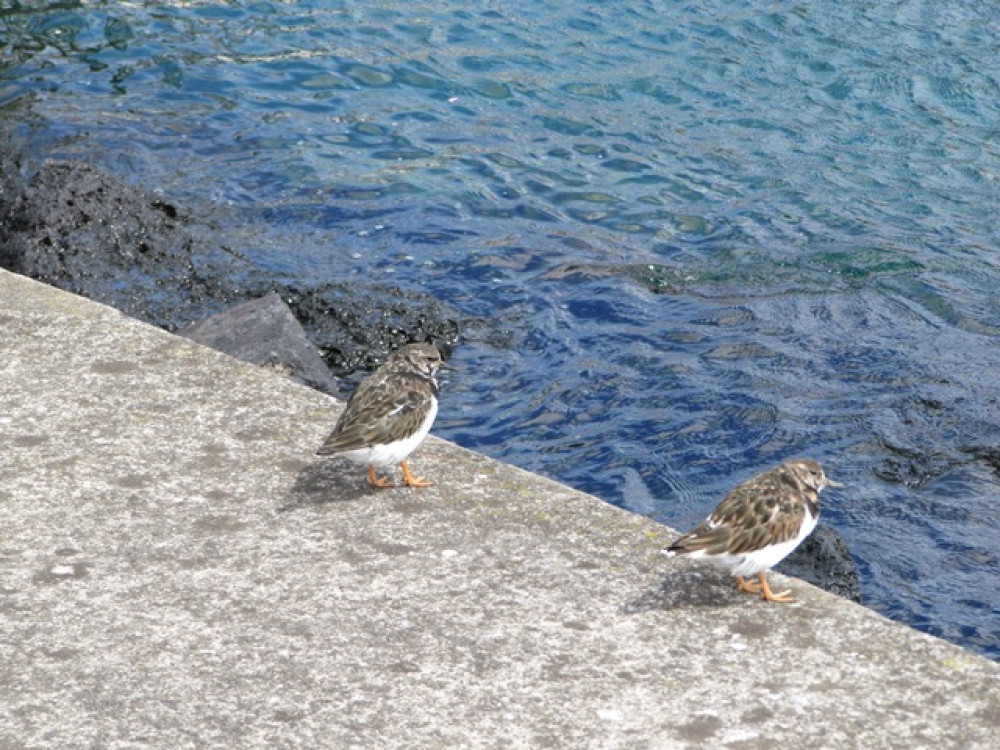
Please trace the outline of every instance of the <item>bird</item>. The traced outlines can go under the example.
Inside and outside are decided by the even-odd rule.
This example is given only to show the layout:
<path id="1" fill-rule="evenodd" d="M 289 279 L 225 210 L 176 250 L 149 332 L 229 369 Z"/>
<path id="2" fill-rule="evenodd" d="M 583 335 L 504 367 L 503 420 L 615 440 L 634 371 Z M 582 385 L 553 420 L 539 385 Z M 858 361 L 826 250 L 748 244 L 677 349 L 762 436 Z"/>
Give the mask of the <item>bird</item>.
<path id="1" fill-rule="evenodd" d="M 372 487 L 383 489 L 395 486 L 391 480 L 378 474 L 376 470 L 399 464 L 402 470 L 405 485 L 409 487 L 426 487 L 432 484 L 423 477 L 413 477 L 405 460 L 422 442 L 429 432 L 438 411 L 438 385 L 435 376 L 439 369 L 455 370 L 444 362 L 438 349 L 428 343 L 416 343 L 404 346 L 395 352 L 373 373 L 359 384 L 340 415 L 332 431 L 317 452 L 318 455 L 338 454 L 355 463 L 366 464 L 368 468 L 368 482 Z"/>
<path id="2" fill-rule="evenodd" d="M 793 459 L 785 462 L 740 484 L 729 492 L 708 518 L 662 551 L 668 556 L 686 556 L 693 559 L 705 559 L 735 576 L 740 591 L 760 595 L 769 602 L 790 603 L 795 601 L 790 590 L 778 593 L 771 592 L 765 573 L 791 553 L 815 528 L 820 513 L 819 492 L 827 487 L 840 487 L 844 485 L 827 478 L 819 462 L 806 459 Z M 757 582 L 745 579 L 755 575 L 759 578 Z"/>

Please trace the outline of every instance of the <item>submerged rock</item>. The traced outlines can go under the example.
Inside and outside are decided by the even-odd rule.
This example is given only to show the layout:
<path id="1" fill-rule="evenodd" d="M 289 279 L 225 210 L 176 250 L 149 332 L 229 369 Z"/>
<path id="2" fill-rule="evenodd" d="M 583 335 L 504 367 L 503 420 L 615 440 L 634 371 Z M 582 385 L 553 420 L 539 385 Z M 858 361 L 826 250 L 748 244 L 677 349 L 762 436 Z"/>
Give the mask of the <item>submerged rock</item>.
<path id="1" fill-rule="evenodd" d="M 939 450 L 929 450 L 901 445 L 884 440 L 880 442 L 887 455 L 871 469 L 875 476 L 884 481 L 903 485 L 912 489 L 918 489 L 935 480 L 962 462 L 962 458 Z"/>
<path id="2" fill-rule="evenodd" d="M 790 555 L 777 566 L 777 571 L 800 578 L 827 591 L 859 603 L 861 599 L 859 578 L 856 566 L 845 541 L 838 532 L 828 525 L 820 524 L 806 540 Z"/>
<path id="3" fill-rule="evenodd" d="M 963 446 L 960 450 L 964 453 L 971 455 L 975 459 L 981 461 L 991 468 L 993 472 L 1000 476 L 1000 448 L 985 446 Z"/>

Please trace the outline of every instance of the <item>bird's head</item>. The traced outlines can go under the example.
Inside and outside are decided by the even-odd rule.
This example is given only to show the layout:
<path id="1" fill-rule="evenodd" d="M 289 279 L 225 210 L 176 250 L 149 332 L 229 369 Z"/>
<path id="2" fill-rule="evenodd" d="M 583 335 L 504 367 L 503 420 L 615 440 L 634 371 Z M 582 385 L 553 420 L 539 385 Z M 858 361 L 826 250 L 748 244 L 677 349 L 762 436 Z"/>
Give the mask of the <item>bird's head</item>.
<path id="1" fill-rule="evenodd" d="M 426 343 L 416 343 L 407 345 L 398 350 L 393 356 L 400 364 L 425 377 L 432 379 L 439 369 L 451 370 L 455 369 L 444 362 L 439 351 L 433 345 Z"/>
<path id="2" fill-rule="evenodd" d="M 786 463 L 788 470 L 801 484 L 818 492 L 827 487 L 842 487 L 843 485 L 828 478 L 820 464 L 814 460 L 800 459 L 790 461 Z"/>

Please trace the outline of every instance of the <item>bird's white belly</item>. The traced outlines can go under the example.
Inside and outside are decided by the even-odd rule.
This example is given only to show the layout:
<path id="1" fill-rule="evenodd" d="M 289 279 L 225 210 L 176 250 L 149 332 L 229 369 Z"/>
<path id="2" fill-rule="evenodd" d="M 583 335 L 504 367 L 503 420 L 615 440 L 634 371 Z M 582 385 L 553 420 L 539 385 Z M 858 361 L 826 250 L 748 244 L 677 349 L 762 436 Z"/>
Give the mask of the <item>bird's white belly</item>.
<path id="1" fill-rule="evenodd" d="M 344 458 L 359 464 L 370 464 L 383 468 L 401 463 L 421 444 L 428 434 L 435 419 L 438 408 L 437 399 L 432 399 L 431 406 L 425 419 L 418 430 L 410 437 L 387 444 L 371 446 L 341 453 Z"/>
<path id="2" fill-rule="evenodd" d="M 811 533 L 817 524 L 818 518 L 812 516 L 807 513 L 798 534 L 794 539 L 773 545 L 749 553 L 737 554 L 705 555 L 702 550 L 688 555 L 692 558 L 702 558 L 706 561 L 728 571 L 731 575 L 748 577 L 770 569 L 786 557 Z"/>

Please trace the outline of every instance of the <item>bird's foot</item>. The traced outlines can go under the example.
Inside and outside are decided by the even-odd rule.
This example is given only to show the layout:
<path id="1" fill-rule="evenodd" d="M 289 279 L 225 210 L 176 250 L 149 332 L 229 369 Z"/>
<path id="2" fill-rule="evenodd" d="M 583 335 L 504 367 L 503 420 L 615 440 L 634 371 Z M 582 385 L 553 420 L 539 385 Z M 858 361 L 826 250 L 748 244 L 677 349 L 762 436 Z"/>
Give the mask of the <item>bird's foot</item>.
<path id="1" fill-rule="evenodd" d="M 416 478 L 412 476 L 405 461 L 400 464 L 404 477 L 404 484 L 409 487 L 428 487 L 433 484 L 423 477 L 418 477 Z"/>
<path id="2" fill-rule="evenodd" d="M 394 487 L 393 482 L 387 478 L 378 476 L 373 465 L 369 465 L 368 470 L 368 482 L 373 488 L 380 489 L 386 489 Z"/>
<path id="3" fill-rule="evenodd" d="M 763 599 L 767 601 L 779 603 L 792 603 L 796 601 L 791 595 L 791 590 L 787 590 L 777 593 L 773 593 L 770 589 L 765 575 L 763 572 L 759 574 L 759 589 Z"/>

